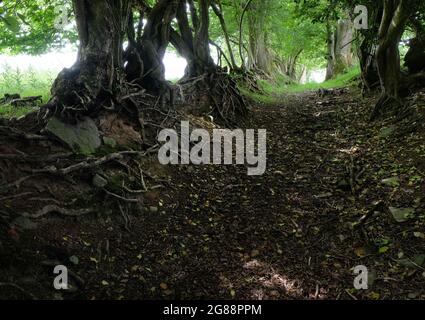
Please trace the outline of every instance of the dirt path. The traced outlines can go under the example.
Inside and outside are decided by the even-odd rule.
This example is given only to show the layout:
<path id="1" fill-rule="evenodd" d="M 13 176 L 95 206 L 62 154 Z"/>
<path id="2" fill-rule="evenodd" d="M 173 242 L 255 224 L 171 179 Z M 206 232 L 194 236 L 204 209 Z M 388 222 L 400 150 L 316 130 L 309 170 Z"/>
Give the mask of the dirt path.
<path id="1" fill-rule="evenodd" d="M 171 189 L 153 195 L 148 209 L 131 215 L 131 232 L 125 231 L 119 212 L 113 217 L 64 221 L 58 219 L 24 235 L 15 245 L 21 254 L 8 256 L 5 277 L 38 297 L 101 299 L 109 298 L 162 299 L 230 298 L 241 299 L 309 299 L 400 298 L 425 297 L 423 269 L 399 265 L 394 260 L 425 253 L 422 237 L 413 236 L 423 229 L 424 201 L 417 198 L 425 191 L 422 181 L 411 183 L 416 172 L 408 173 L 399 168 L 412 168 L 412 162 L 424 163 L 422 156 L 412 152 L 422 144 L 420 137 L 412 138 L 408 145 L 394 137 L 391 144 L 379 135 L 379 129 L 367 122 L 367 101 L 363 103 L 355 96 L 347 95 L 321 99 L 312 94 L 300 94 L 285 99 L 281 105 L 254 108 L 247 127 L 268 129 L 267 172 L 262 176 L 248 177 L 244 166 L 188 166 L 170 167 Z M 49 262 L 62 261 L 84 280 L 84 287 L 74 279 L 75 292 L 60 294 L 50 289 L 53 276 L 47 272 Z M 353 289 L 353 267 L 366 264 L 371 274 L 371 288 L 363 293 Z M 387 211 L 388 206 L 409 207 L 415 205 L 418 219 L 398 225 Z M 400 179 L 400 187 L 396 189 L 380 184 L 381 180 L 396 174 Z M 20 297 L 29 293 L 9 288 L 8 294 Z M 363 218 L 367 218 L 358 228 L 352 225 Z M 400 171 L 392 171 L 395 163 Z"/>

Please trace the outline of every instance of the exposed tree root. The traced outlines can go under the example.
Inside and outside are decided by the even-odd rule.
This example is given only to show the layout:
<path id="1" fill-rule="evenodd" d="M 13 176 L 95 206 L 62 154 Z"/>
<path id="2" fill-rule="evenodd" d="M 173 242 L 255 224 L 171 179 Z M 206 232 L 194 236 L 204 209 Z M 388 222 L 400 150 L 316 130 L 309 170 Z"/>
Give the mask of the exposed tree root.
<path id="1" fill-rule="evenodd" d="M 400 98 L 396 98 L 386 94 L 382 94 L 379 99 L 375 105 L 372 113 L 370 118 L 372 122 L 381 118 L 392 117 L 392 116 L 396 117 L 399 121 L 409 116 L 411 116 L 414 111 L 411 107 L 408 101 L 404 101 Z M 406 97 L 410 96 L 419 89 L 425 87 L 425 73 L 420 73 L 412 75 L 405 76 L 400 87 L 399 93 L 400 97 Z"/>
<path id="2" fill-rule="evenodd" d="M 237 82 L 243 85 L 249 90 L 252 92 L 260 93 L 263 91 L 259 86 L 256 74 L 250 71 L 240 70 L 242 69 L 236 69 L 238 70 L 233 70 L 231 74 Z"/>
<path id="3" fill-rule="evenodd" d="M 379 99 L 374 108 L 371 115 L 370 120 L 374 121 L 380 118 L 387 117 L 388 117 L 394 114 L 403 107 L 403 104 L 401 100 L 395 98 L 388 95 L 383 94 Z"/>
<path id="4" fill-rule="evenodd" d="M 246 116 L 247 112 L 248 112 L 247 103 L 238 88 L 235 80 L 229 75 L 223 72 L 216 72 L 209 74 L 205 74 L 199 77 L 182 80 L 179 84 L 182 88 L 184 94 L 185 102 L 192 105 L 199 105 L 198 109 L 205 111 L 212 114 L 229 126 L 233 126 L 236 124 L 236 120 Z M 206 104 L 209 110 L 206 109 Z"/>
<path id="5" fill-rule="evenodd" d="M 51 213 L 58 213 L 64 216 L 73 217 L 78 217 L 83 215 L 88 214 L 93 212 L 93 209 L 85 209 L 75 210 L 67 209 L 60 207 L 56 205 L 47 205 L 40 210 L 35 214 L 31 214 L 25 213 L 21 215 L 30 218 L 35 218 L 33 219 L 39 218 Z"/>
<path id="6" fill-rule="evenodd" d="M 116 194 L 105 189 L 104 190 L 107 195 L 108 195 L 118 199 L 125 202 L 135 203 L 139 203 L 141 201 L 138 199 L 126 198 L 122 196 Z"/>
<path id="7" fill-rule="evenodd" d="M 143 156 L 147 154 L 147 152 L 127 151 L 123 151 L 125 152 L 112 153 L 93 161 L 89 159 L 85 161 L 76 164 L 65 168 L 59 169 L 55 167 L 50 167 L 42 169 L 32 171 L 33 174 L 40 174 L 44 173 L 53 174 L 66 175 L 76 171 L 98 167 L 105 163 L 116 160 L 123 159 L 124 155 L 138 155 Z"/>

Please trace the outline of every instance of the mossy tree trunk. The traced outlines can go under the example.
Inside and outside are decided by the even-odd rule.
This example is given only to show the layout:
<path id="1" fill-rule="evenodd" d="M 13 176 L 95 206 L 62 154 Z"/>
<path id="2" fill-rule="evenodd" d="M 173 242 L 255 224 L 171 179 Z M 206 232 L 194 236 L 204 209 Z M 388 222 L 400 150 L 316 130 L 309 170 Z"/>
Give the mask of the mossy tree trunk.
<path id="1" fill-rule="evenodd" d="M 329 22 L 327 25 L 328 45 L 328 59 L 326 76 L 326 80 L 331 79 L 347 70 L 347 69 L 353 65 L 352 43 L 353 41 L 353 31 L 354 33 L 353 24 L 348 20 L 339 20 L 336 27 L 333 30 Z"/>
<path id="2" fill-rule="evenodd" d="M 267 8 L 269 4 L 269 0 L 264 0 L 262 1 L 252 2 L 248 11 L 248 26 L 249 40 L 247 69 L 252 71 L 261 75 L 270 76 L 274 74 L 274 55 L 269 49 L 266 26 L 266 22 Z"/>

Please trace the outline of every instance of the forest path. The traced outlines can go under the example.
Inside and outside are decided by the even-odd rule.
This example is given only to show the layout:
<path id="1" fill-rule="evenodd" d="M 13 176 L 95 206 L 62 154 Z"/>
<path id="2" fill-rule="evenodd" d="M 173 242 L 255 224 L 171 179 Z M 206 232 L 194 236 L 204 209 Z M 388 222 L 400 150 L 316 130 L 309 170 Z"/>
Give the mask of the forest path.
<path id="1" fill-rule="evenodd" d="M 406 144 L 404 139 L 390 142 L 379 136 L 379 129 L 367 119 L 372 102 L 358 98 L 356 93 L 318 97 L 314 92 L 286 96 L 279 105 L 254 107 L 245 128 L 267 129 L 267 170 L 263 176 L 248 176 L 246 166 L 169 166 L 170 185 L 165 191 L 152 193 L 151 206 L 141 213 L 131 213 L 130 230 L 125 230 L 122 217 L 116 209 L 108 208 L 116 215 L 73 220 L 55 219 L 36 230 L 22 235 L 21 240 L 12 247 L 19 255 L 11 254 L 8 261 L 14 268 L 2 275 L 39 297 L 98 299 L 232 299 L 353 299 L 404 298 L 423 289 L 423 278 L 420 270 L 406 272 L 393 264 L 398 253 L 403 252 L 409 257 L 423 253 L 423 239 L 412 235 L 423 228 L 424 220 L 398 225 L 384 207 L 409 205 L 424 192 L 424 185 L 407 186 L 399 191 L 380 183 L 394 173 L 393 168 L 412 168 L 409 151 L 422 144 L 421 137 Z M 69 293 L 56 292 L 51 288 L 52 276 L 50 267 L 46 269 L 46 258 L 64 262 L 80 278 L 71 277 L 77 291 Z M 367 266 L 373 279 L 370 290 L 355 291 L 353 268 L 359 265 Z M 400 175 L 400 185 L 407 185 L 410 176 Z M 359 221 L 365 222 L 357 228 L 352 225 Z M 19 298 L 23 292 L 14 292 Z"/>
<path id="2" fill-rule="evenodd" d="M 355 105 L 351 97 L 337 97 L 333 102 L 324 102 L 313 92 L 286 97 L 281 105 L 254 108 L 247 128 L 267 129 L 267 169 L 265 175 L 249 177 L 244 166 L 181 167 L 178 176 L 188 176 L 181 190 L 191 190 L 182 194 L 181 202 L 175 213 L 180 218 L 168 232 L 177 236 L 188 252 L 185 259 L 169 264 L 170 273 L 176 272 L 181 275 L 181 279 L 169 281 L 176 290 L 181 290 L 182 297 L 220 297 L 254 299 L 322 298 L 338 297 L 350 298 L 342 288 L 352 289 L 354 277 L 351 269 L 360 264 L 353 250 L 355 246 L 347 228 L 347 219 L 357 219 L 351 210 L 355 201 L 352 194 L 346 165 L 350 163 L 350 153 L 357 136 L 349 134 L 351 119 L 343 116 Z"/>
<path id="3" fill-rule="evenodd" d="M 337 298 L 342 299 L 404 297 L 412 290 L 411 280 L 400 284 L 398 269 L 390 267 L 393 262 L 387 255 L 391 245 L 403 252 L 421 252 L 420 240 L 409 240 L 413 247 L 406 248 L 400 236 L 401 229 L 378 201 L 389 199 L 399 201 L 407 200 L 406 194 L 391 194 L 379 181 L 388 174 L 385 169 L 380 177 L 376 171 L 391 166 L 400 159 L 396 154 L 404 151 L 392 140 L 394 150 L 378 135 L 379 129 L 367 119 L 373 99 L 361 99 L 358 92 L 319 97 L 316 93 L 309 92 L 282 97 L 282 104 L 271 106 L 259 106 L 252 110 L 247 128 L 267 129 L 267 170 L 263 176 L 248 176 L 245 166 L 180 166 L 173 176 L 176 192 L 177 207 L 163 212 L 161 228 L 144 250 L 147 255 L 160 245 L 163 249 L 156 257 L 155 277 L 159 274 L 163 287 L 159 293 L 162 297 L 183 298 L 291 299 L 295 298 L 320 299 Z M 354 268 L 359 265 L 367 265 L 371 274 L 370 290 L 361 292 L 354 289 Z M 352 226 L 366 217 L 359 229 Z"/>

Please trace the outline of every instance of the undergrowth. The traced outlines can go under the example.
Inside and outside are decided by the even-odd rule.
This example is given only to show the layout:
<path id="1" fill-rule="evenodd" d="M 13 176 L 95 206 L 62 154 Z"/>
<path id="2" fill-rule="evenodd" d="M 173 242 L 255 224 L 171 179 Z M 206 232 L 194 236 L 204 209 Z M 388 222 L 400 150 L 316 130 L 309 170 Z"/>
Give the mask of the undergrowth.
<path id="1" fill-rule="evenodd" d="M 349 86 L 353 83 L 360 74 L 360 70 L 359 67 L 353 67 L 347 72 L 336 77 L 336 78 L 320 83 L 292 84 L 285 84 L 288 82 L 282 77 L 272 82 L 271 81 L 259 80 L 259 85 L 262 91 L 261 93 L 255 93 L 250 91 L 241 85 L 240 89 L 243 94 L 255 102 L 262 104 L 274 104 L 280 102 L 285 95 L 294 93 L 298 93 L 308 91 L 313 91 L 321 89 L 334 89 Z"/>
<path id="2" fill-rule="evenodd" d="M 5 94 L 20 94 L 21 97 L 36 96 L 43 96 L 43 102 L 47 102 L 50 97 L 50 89 L 55 77 L 54 72 L 41 72 L 32 67 L 27 68 L 27 69 L 13 68 L 7 64 L 0 66 L 0 99 L 4 97 Z M 0 117 L 8 118 L 21 116 L 29 112 L 34 110 L 34 107 L 14 107 L 10 105 L 0 105 Z"/>

